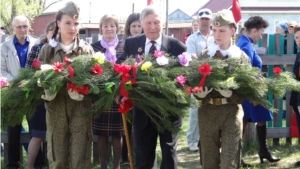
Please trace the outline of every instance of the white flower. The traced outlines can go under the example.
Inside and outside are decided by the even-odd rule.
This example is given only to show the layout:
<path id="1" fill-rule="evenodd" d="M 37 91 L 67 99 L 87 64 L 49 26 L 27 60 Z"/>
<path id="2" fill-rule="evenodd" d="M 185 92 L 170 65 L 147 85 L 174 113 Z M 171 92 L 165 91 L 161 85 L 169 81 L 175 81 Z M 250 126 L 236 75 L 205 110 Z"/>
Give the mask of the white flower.
<path id="1" fill-rule="evenodd" d="M 83 48 L 81 47 L 83 47 L 85 43 L 84 40 L 81 39 L 79 42 L 79 47 Z"/>
<path id="2" fill-rule="evenodd" d="M 164 57 L 166 56 L 163 56 L 156 58 L 156 62 L 160 65 L 164 65 L 168 64 L 169 61 L 168 58 Z"/>
<path id="3" fill-rule="evenodd" d="M 231 58 L 240 58 L 242 54 L 242 53 L 241 49 L 235 45 L 233 45 L 226 51 L 228 51 L 227 54 L 228 52 L 228 57 Z"/>
<path id="4" fill-rule="evenodd" d="M 56 47 L 58 43 L 53 37 L 49 42 L 49 45 L 52 47 Z"/>
<path id="5" fill-rule="evenodd" d="M 220 49 L 219 45 L 218 45 L 214 43 L 212 43 L 212 44 L 208 46 L 207 51 L 208 49 L 208 55 L 211 57 L 215 56 L 216 53 L 219 49 L 220 51 Z"/>
<path id="6" fill-rule="evenodd" d="M 40 68 L 41 68 L 42 71 L 44 71 L 52 69 L 53 71 L 53 66 L 48 64 L 42 64 Z"/>

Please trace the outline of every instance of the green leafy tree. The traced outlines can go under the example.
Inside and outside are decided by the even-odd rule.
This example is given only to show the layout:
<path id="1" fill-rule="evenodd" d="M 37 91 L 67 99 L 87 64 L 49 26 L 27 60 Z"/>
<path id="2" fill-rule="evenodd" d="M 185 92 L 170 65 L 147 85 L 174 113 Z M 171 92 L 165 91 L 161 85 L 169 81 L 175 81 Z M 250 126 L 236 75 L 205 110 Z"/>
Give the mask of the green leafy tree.
<path id="1" fill-rule="evenodd" d="M 4 26 L 8 31 L 8 32 L 12 33 L 12 20 L 15 16 L 22 15 L 26 16 L 29 19 L 30 23 L 33 23 L 34 18 L 39 15 L 46 9 L 54 3 L 58 2 L 60 0 L 53 0 L 47 7 L 45 6 L 46 2 L 46 0 L 1 0 L 1 4 L 0 8 L 1 14 L 0 13 L 1 18 L 0 22 L 1 26 Z"/>

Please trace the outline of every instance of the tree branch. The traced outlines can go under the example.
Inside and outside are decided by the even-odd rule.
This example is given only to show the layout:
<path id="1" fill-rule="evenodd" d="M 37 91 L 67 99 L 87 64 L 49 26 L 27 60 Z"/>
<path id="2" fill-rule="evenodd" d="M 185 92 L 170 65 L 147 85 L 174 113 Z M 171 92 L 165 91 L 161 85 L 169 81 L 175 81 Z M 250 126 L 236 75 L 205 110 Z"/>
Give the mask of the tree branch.
<path id="1" fill-rule="evenodd" d="M 61 0 L 57 0 L 51 3 L 46 7 L 45 6 L 44 11 L 50 7 L 52 5 L 58 2 L 63 1 Z"/>

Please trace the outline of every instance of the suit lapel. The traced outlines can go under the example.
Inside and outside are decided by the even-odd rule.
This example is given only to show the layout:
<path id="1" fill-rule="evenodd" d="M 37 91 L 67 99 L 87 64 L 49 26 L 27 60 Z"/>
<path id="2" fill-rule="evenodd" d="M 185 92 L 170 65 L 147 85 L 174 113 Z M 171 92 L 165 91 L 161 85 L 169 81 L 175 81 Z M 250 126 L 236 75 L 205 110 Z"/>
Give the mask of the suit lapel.
<path id="1" fill-rule="evenodd" d="M 169 49 L 170 49 L 168 37 L 166 35 L 162 34 L 162 40 L 161 51 L 164 51 L 168 53 Z"/>
<path id="2" fill-rule="evenodd" d="M 137 50 L 138 51 L 133 52 L 138 54 L 140 55 L 143 55 L 145 52 L 145 47 L 146 37 L 144 34 L 140 36 L 138 40 L 137 47 L 136 51 Z"/>

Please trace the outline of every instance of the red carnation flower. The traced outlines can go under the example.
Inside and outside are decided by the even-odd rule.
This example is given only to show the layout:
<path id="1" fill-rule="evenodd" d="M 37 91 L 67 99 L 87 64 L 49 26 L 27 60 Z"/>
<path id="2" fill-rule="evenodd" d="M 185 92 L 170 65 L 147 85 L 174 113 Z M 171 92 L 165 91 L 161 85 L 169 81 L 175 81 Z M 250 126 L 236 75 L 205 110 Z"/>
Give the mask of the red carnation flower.
<path id="1" fill-rule="evenodd" d="M 94 74 L 98 75 L 102 74 L 103 70 L 101 66 L 97 64 L 98 65 L 93 66 L 92 71 Z"/>
<path id="2" fill-rule="evenodd" d="M 67 86 L 67 90 L 71 90 L 72 92 L 77 90 L 77 85 L 73 83 L 70 81 L 68 81 Z"/>
<path id="3" fill-rule="evenodd" d="M 195 87 L 191 90 L 193 93 L 199 92 L 202 92 L 202 87 L 197 87 L 199 86 Z"/>
<path id="4" fill-rule="evenodd" d="M 37 59 L 34 59 L 32 64 L 32 68 L 37 69 L 39 69 L 42 64 L 42 62 Z"/>
<path id="5" fill-rule="evenodd" d="M 274 73 L 278 75 L 283 71 L 278 67 L 274 67 L 273 70 Z"/>
<path id="6" fill-rule="evenodd" d="M 211 71 L 212 69 L 210 65 L 205 63 L 205 64 L 202 65 L 198 67 L 198 69 L 199 73 L 205 76 L 212 74 L 211 73 Z"/>
<path id="7" fill-rule="evenodd" d="M 124 73 L 128 73 L 131 69 L 131 66 L 129 65 L 121 64 L 123 65 L 117 64 L 114 65 L 114 70 L 118 73 L 122 73 L 120 72 Z"/>
<path id="8" fill-rule="evenodd" d="M 67 64 L 73 61 L 69 58 L 65 56 L 64 58 L 64 62 Z"/>
<path id="9" fill-rule="evenodd" d="M 54 69 L 54 72 L 60 72 L 64 69 L 63 64 L 62 64 L 59 62 L 54 62 L 52 65 Z"/>
<path id="10" fill-rule="evenodd" d="M 89 91 L 89 90 L 88 86 L 86 86 L 78 87 L 77 84 L 73 83 L 70 81 L 68 81 L 67 86 L 67 90 L 76 91 L 79 93 L 81 93 L 87 95 Z"/>
<path id="11" fill-rule="evenodd" d="M 133 100 L 126 97 L 123 97 L 121 101 L 121 104 L 118 110 L 120 112 L 124 114 L 130 111 L 134 104 Z"/>
<path id="12" fill-rule="evenodd" d="M 77 92 L 80 93 L 87 95 L 89 91 L 89 90 L 88 86 L 83 86 L 79 88 L 77 88 Z"/>
<path id="13" fill-rule="evenodd" d="M 68 66 L 67 68 L 69 72 L 69 74 L 68 78 L 73 78 L 74 76 L 74 68 L 73 70 L 72 66 Z"/>
<path id="14" fill-rule="evenodd" d="M 188 86 L 186 89 L 186 94 L 190 95 L 192 91 L 191 90 L 191 86 Z"/>

